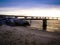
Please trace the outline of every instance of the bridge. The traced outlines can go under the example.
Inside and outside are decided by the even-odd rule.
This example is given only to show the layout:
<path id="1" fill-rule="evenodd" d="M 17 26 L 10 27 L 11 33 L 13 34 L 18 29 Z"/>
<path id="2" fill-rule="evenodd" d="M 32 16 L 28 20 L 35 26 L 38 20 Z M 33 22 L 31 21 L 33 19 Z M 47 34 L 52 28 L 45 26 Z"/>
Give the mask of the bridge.
<path id="1" fill-rule="evenodd" d="M 2 17 L 6 17 L 6 18 L 10 17 L 20 19 L 26 20 L 30 20 L 30 24 L 31 24 L 31 20 L 42 20 L 43 22 L 43 31 L 46 31 L 47 25 L 47 20 L 59 20 L 60 17 L 44 17 L 32 16 L 19 16 L 15 15 L 17 16 L 13 15 L 0 15 L 0 19 Z"/>

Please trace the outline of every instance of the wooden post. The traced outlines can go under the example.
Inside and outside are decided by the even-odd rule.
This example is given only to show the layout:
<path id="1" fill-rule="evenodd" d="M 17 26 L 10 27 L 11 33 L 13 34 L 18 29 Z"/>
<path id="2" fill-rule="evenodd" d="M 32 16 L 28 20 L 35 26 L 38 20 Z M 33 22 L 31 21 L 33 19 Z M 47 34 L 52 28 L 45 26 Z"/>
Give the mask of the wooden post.
<path id="1" fill-rule="evenodd" d="M 27 19 L 27 17 L 24 18 Z"/>
<path id="2" fill-rule="evenodd" d="M 15 18 L 18 18 L 16 15 Z"/>
<path id="3" fill-rule="evenodd" d="M 46 31 L 47 27 L 47 21 L 46 16 L 43 20 L 43 31 Z"/>

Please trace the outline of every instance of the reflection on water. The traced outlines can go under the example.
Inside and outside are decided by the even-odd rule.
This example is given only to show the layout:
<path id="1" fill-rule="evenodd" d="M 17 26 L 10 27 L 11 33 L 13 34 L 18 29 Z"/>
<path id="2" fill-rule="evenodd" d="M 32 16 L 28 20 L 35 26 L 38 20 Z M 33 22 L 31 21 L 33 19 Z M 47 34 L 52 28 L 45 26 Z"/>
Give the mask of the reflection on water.
<path id="1" fill-rule="evenodd" d="M 47 31 L 52 31 L 52 32 L 56 31 L 60 31 L 60 20 L 47 20 Z M 34 27 L 39 29 L 42 30 L 43 26 L 42 28 L 43 23 L 42 25 L 42 20 L 31 20 L 31 27 Z"/>
<path id="2" fill-rule="evenodd" d="M 42 20 L 31 20 L 31 23 L 30 24 L 32 25 L 29 27 L 35 28 L 39 28 L 37 29 L 42 30 Z M 30 22 L 29 20 L 28 21 Z"/>
<path id="3" fill-rule="evenodd" d="M 48 21 L 47 26 L 47 30 L 49 31 L 53 31 L 51 32 L 56 31 L 60 31 L 60 20 L 48 20 L 47 23 Z"/>

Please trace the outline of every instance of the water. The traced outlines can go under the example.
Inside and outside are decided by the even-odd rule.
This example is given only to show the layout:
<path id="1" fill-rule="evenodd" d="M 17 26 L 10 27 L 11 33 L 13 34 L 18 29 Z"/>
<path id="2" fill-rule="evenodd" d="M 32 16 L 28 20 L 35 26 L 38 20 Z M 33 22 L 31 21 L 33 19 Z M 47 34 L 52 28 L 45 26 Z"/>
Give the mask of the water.
<path id="1" fill-rule="evenodd" d="M 60 31 L 60 20 L 47 20 L 47 31 L 53 31 L 51 32 Z M 42 28 L 43 22 L 42 20 L 31 20 L 31 27 L 38 28 L 40 30 L 42 30 L 43 26 Z M 30 22 L 30 21 L 29 20 L 29 22 Z"/>

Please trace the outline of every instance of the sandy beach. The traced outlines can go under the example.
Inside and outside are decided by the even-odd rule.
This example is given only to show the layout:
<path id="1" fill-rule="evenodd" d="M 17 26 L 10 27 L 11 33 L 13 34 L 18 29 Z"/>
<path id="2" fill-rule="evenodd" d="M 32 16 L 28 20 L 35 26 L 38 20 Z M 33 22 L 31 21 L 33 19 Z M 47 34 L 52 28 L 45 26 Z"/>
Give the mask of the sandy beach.
<path id="1" fill-rule="evenodd" d="M 3 25 L 4 26 L 0 26 L 0 44 L 3 45 L 60 45 L 60 33 L 58 33 L 46 32 L 33 29 L 35 30 L 33 30 L 28 27 L 14 26 L 16 27 L 14 27 Z"/>

